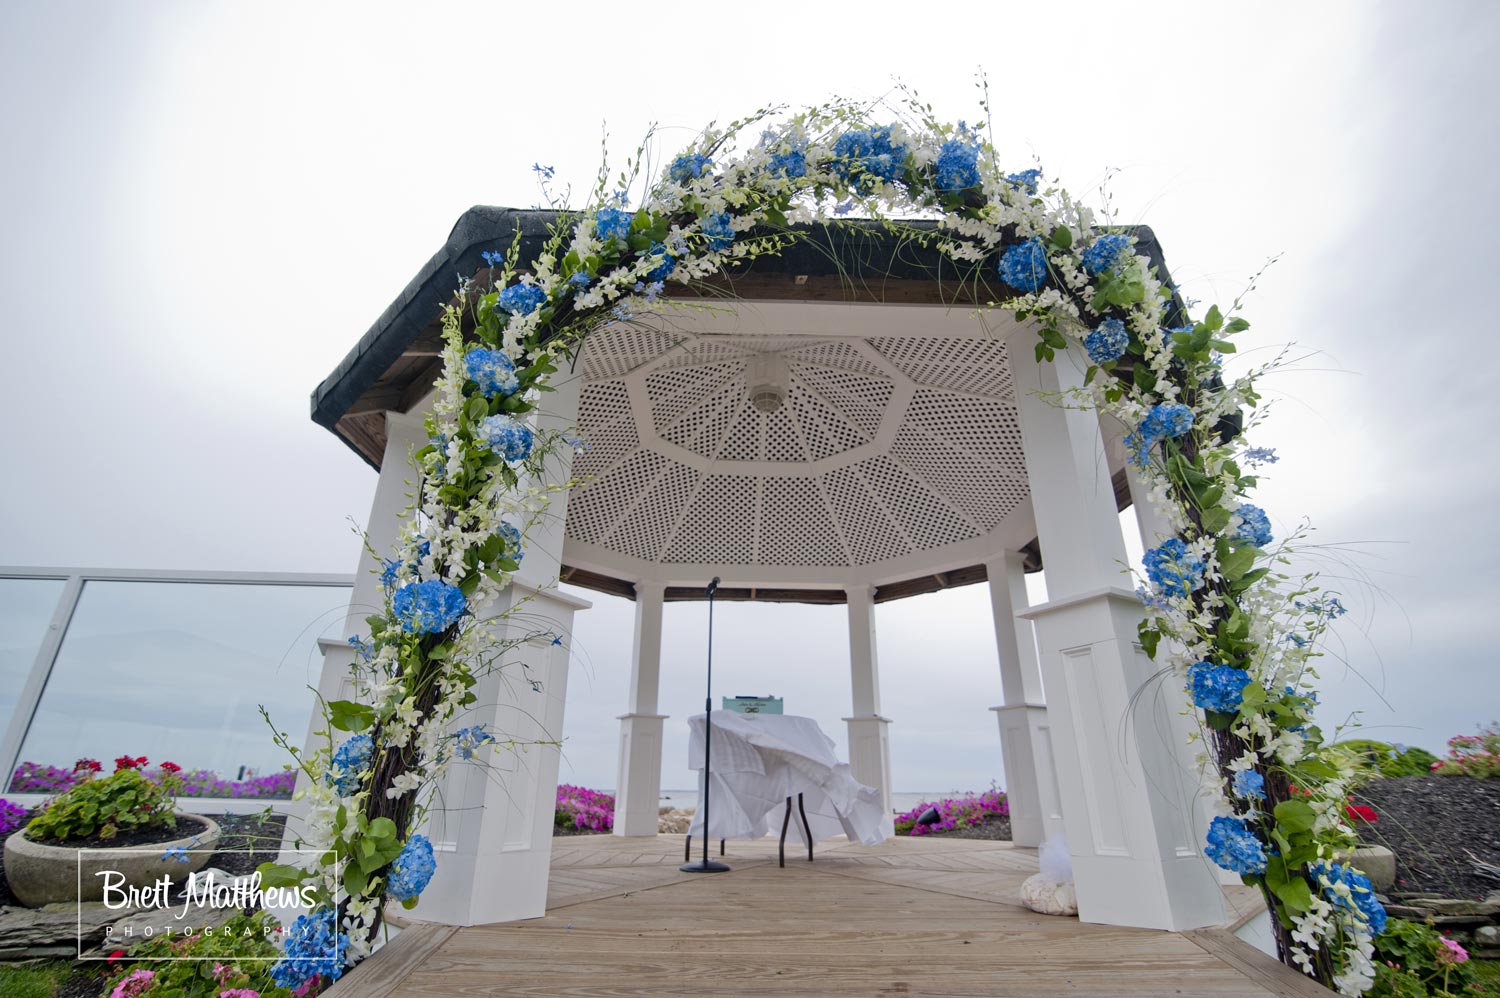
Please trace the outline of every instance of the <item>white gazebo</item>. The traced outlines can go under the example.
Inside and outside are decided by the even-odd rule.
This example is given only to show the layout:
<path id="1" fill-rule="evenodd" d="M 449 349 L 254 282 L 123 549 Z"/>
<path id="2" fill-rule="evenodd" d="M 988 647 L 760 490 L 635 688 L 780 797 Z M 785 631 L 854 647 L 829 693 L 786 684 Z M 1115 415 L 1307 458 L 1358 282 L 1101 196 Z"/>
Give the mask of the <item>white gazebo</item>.
<path id="1" fill-rule="evenodd" d="M 851 667 L 848 736 L 854 777 L 891 799 L 889 726 L 901 717 L 882 705 L 874 604 L 956 585 L 989 584 L 1003 702 L 995 707 L 1015 844 L 1029 847 L 1063 831 L 1072 854 L 1083 920 L 1179 930 L 1225 921 L 1218 876 L 1200 851 L 1209 800 L 1188 747 L 1182 692 L 1143 654 L 1119 513 L 1137 494 L 1122 457 L 1121 432 L 1087 411 L 1056 406 L 1054 395 L 1082 382 L 1082 371 L 1065 357 L 1041 365 L 1032 358 L 1036 332 L 1003 313 L 974 311 L 983 291 L 957 284 L 941 257 L 871 230 L 825 233 L 696 294 L 673 287 L 673 306 L 602 329 L 587 338 L 576 367 L 555 376 L 544 419 L 580 430 L 588 447 L 570 463 L 581 485 L 553 504 L 550 528 L 530 540 L 514 598 L 527 597 L 526 617 L 568 633 L 573 613 L 589 605 L 548 587 L 558 579 L 636 601 L 629 699 L 622 707 L 615 835 L 656 835 L 663 732 L 658 696 L 664 602 L 701 598 L 708 578 L 722 577 L 718 598 L 847 605 Z M 472 208 L 440 251 L 313 396 L 313 414 L 381 472 L 367 530 L 375 551 L 392 547 L 415 476 L 406 456 L 426 442 L 420 418 L 439 366 L 436 319 L 459 274 L 480 274 L 480 253 L 522 235 L 522 255 L 542 240 L 551 212 Z M 558 750 L 534 748 L 483 767 L 465 764 L 449 775 L 429 834 L 439 851 L 438 875 L 418 906 L 418 917 L 466 925 L 541 915 L 545 904 Z M 560 739 L 568 670 L 568 646 L 539 641 L 526 658 L 529 682 L 488 679 L 485 722 L 520 739 Z M 379 593 L 368 555 L 360 562 L 348 634 L 358 634 Z M 336 697 L 353 651 L 329 642 L 320 693 Z M 1028 606 L 1024 574 L 1045 564 L 1048 603 Z M 1142 543 L 1154 547 L 1165 533 L 1139 502 Z M 1149 230 L 1140 229 L 1137 251 L 1161 255 Z"/>

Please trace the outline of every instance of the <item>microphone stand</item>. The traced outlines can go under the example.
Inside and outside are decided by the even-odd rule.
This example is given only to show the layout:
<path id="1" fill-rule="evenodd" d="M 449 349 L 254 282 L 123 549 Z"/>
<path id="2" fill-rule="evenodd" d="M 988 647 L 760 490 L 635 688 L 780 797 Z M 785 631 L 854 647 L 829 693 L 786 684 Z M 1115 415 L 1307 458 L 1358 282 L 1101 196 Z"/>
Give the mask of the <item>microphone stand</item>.
<path id="1" fill-rule="evenodd" d="M 727 864 L 709 860 L 710 825 L 709 820 L 712 726 L 712 637 L 714 597 L 721 580 L 716 576 L 706 588 L 709 603 L 708 630 L 707 681 L 705 703 L 705 763 L 703 773 L 702 813 L 703 859 L 699 862 L 690 862 L 680 867 L 680 872 L 697 873 L 729 872 L 730 868 Z"/>

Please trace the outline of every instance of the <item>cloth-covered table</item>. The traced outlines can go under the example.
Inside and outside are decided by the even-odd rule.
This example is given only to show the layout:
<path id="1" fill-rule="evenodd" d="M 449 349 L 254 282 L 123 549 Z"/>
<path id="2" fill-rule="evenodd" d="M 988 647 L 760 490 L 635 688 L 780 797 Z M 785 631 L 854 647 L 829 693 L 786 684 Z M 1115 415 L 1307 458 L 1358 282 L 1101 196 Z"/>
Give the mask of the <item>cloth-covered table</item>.
<path id="1" fill-rule="evenodd" d="M 837 760 L 834 743 L 811 718 L 792 715 L 746 714 L 720 710 L 712 713 L 713 731 L 709 838 L 757 839 L 769 833 L 768 817 L 784 818 L 787 798 L 801 794 L 813 842 L 841 834 L 869 846 L 885 839 L 880 794 L 854 780 L 848 764 Z M 695 837 L 702 835 L 702 803 L 705 715 L 690 716 L 689 767 L 699 771 L 700 800 L 689 833 Z M 792 819 L 799 840 L 805 841 L 800 824 Z"/>

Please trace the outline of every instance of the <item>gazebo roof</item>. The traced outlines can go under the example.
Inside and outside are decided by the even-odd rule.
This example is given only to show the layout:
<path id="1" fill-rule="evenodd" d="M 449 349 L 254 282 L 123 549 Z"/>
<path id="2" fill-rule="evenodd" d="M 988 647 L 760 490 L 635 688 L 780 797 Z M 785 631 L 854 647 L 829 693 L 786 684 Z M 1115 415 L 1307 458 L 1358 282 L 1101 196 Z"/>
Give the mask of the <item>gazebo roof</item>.
<path id="1" fill-rule="evenodd" d="M 709 308 L 671 308 L 593 333 L 582 349 L 583 386 L 578 421 L 589 448 L 574 461 L 574 474 L 588 480 L 570 496 L 563 575 L 571 583 L 631 597 L 635 579 L 668 583 L 668 600 L 701 597 L 700 578 L 724 576 L 720 598 L 843 603 L 845 584 L 874 584 L 879 601 L 985 580 L 984 560 L 1003 551 L 1026 551 L 1031 568 L 1040 568 L 1005 343 L 1009 313 L 974 314 L 973 306 L 1000 297 L 942 255 L 871 224 L 816 229 L 777 257 L 759 257 L 741 272 L 694 292 L 672 283 L 673 299 Z M 428 394 L 440 368 L 438 319 L 461 278 L 483 271 L 482 251 L 507 246 L 519 227 L 522 260 L 536 255 L 554 212 L 475 207 L 462 216 L 444 245 L 312 396 L 312 416 L 378 469 L 385 443 L 384 411 L 408 411 Z M 769 413 L 756 409 L 748 390 L 771 371 L 785 401 Z M 1139 248 L 1161 266 L 1160 249 L 1149 229 L 1135 229 Z M 713 307 L 720 288 L 739 300 Z M 1122 475 L 1115 489 L 1121 508 L 1127 503 Z"/>

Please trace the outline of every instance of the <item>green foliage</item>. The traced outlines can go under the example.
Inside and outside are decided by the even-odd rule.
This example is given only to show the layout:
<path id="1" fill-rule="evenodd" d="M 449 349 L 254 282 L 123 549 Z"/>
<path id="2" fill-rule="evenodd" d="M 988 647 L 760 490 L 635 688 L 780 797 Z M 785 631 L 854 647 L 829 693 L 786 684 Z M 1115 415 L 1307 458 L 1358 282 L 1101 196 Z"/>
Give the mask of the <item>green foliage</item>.
<path id="1" fill-rule="evenodd" d="M 1470 988 L 1478 979 L 1471 962 L 1453 963 L 1439 933 L 1427 925 L 1393 917 L 1388 920 L 1385 931 L 1374 939 L 1377 976 L 1373 988 L 1366 994 L 1372 998 L 1420 998 L 1476 993 Z"/>
<path id="2" fill-rule="evenodd" d="M 1438 757 L 1423 749 L 1415 747 L 1400 749 L 1389 743 L 1367 739 L 1350 739 L 1332 744 L 1325 750 L 1328 755 L 1335 756 L 1355 770 L 1356 780 L 1361 782 L 1378 777 L 1394 778 L 1398 777 L 1424 775 L 1430 772 Z"/>
<path id="3" fill-rule="evenodd" d="M 28 966 L 0 966 L 0 994 L 10 998 L 54 998 L 60 987 L 71 975 L 70 963 L 66 961 L 57 961 Z"/>
<path id="4" fill-rule="evenodd" d="M 1487 726 L 1482 727 L 1476 735 L 1458 735 L 1448 741 L 1449 755 L 1433 772 L 1440 775 L 1457 775 L 1478 778 L 1500 777 L 1500 723 L 1493 722 Z"/>
<path id="5" fill-rule="evenodd" d="M 136 769 L 124 768 L 107 777 L 88 780 L 75 786 L 47 805 L 27 826 L 28 838 L 38 841 L 75 841 L 91 839 L 110 840 L 121 832 L 175 828 L 174 797 L 168 788 L 148 780 Z"/>
<path id="6" fill-rule="evenodd" d="M 253 914 L 237 914 L 221 927 L 188 937 L 159 936 L 132 947 L 129 956 L 135 961 L 114 972 L 101 992 L 107 996 L 118 983 L 137 971 L 146 970 L 155 974 L 148 993 L 153 998 L 216 998 L 225 990 L 244 989 L 258 992 L 262 998 L 290 998 L 290 991 L 276 984 L 268 972 L 281 951 L 274 941 L 278 922 L 268 912 L 260 911 Z"/>

